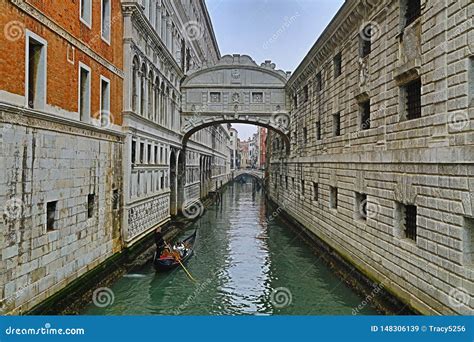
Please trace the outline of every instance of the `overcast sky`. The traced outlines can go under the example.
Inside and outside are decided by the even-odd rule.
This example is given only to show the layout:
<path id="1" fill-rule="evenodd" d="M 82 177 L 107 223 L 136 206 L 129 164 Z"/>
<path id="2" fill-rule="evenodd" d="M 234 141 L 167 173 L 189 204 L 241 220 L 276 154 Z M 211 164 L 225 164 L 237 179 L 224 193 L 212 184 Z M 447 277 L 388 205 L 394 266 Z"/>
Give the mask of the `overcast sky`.
<path id="1" fill-rule="evenodd" d="M 277 64 L 277 69 L 282 69 L 286 71 L 294 71 L 316 40 L 344 2 L 343 0 L 205 0 L 210 13 L 220 50 L 222 55 L 236 53 L 249 55 L 259 64 L 268 59 Z M 246 139 L 256 131 L 256 126 L 232 124 L 238 130 L 240 139 Z"/>

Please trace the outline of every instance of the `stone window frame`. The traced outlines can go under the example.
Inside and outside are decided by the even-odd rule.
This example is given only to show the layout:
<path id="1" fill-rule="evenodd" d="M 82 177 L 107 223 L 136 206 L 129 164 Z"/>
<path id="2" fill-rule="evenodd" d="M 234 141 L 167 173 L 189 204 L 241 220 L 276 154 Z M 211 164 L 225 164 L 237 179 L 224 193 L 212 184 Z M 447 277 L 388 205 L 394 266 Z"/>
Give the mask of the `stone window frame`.
<path id="1" fill-rule="evenodd" d="M 89 123 L 91 119 L 92 92 L 91 85 L 92 73 L 92 69 L 87 65 L 79 61 L 78 66 L 78 109 L 79 117 L 80 121 L 84 122 Z M 81 95 L 82 75 L 83 70 L 87 72 L 88 76 L 87 83 L 88 92 L 87 90 L 87 112 L 82 113 L 81 101 L 82 97 Z"/>
<path id="2" fill-rule="evenodd" d="M 314 181 L 313 182 L 313 200 L 317 202 L 319 201 L 319 183 Z"/>
<path id="3" fill-rule="evenodd" d="M 422 11 L 423 5 L 421 4 L 421 0 L 400 0 L 400 22 L 402 30 L 409 26 L 418 20 L 422 15 Z M 411 7 L 413 4 L 418 5 L 415 7 L 418 7 L 416 15 L 413 16 L 407 19 L 408 5 L 409 7 L 409 3 Z"/>
<path id="4" fill-rule="evenodd" d="M 58 200 L 49 200 L 46 202 L 45 209 L 45 223 L 44 227 L 45 233 L 47 233 L 52 232 L 57 230 L 58 212 L 59 212 L 58 207 Z M 51 219 L 50 210 L 50 206 L 54 206 L 53 211 L 53 216 Z M 53 225 L 50 225 L 50 221 L 51 223 Z"/>
<path id="5" fill-rule="evenodd" d="M 82 23 L 87 27 L 92 30 L 93 8 L 92 10 L 93 5 L 93 1 L 91 0 L 80 0 L 79 3 L 79 18 Z M 87 3 L 88 5 L 86 9 L 87 10 L 88 8 L 88 13 L 84 13 L 88 17 L 83 16 L 83 3 Z"/>
<path id="6" fill-rule="evenodd" d="M 337 112 L 337 113 L 332 114 L 332 136 L 334 137 L 338 137 L 342 135 L 341 120 L 341 112 Z"/>
<path id="7" fill-rule="evenodd" d="M 218 91 L 209 91 L 209 103 L 221 103 L 222 101 L 222 93 Z M 218 95 L 216 101 L 213 101 L 213 96 L 216 96 L 214 95 Z"/>
<path id="8" fill-rule="evenodd" d="M 264 99 L 265 93 L 262 91 L 252 91 L 251 94 L 251 100 L 253 104 L 262 104 L 264 103 Z M 256 100 L 257 95 L 258 96 L 261 95 L 261 100 L 259 101 Z"/>
<path id="9" fill-rule="evenodd" d="M 94 217 L 95 212 L 96 200 L 96 196 L 94 192 L 92 192 L 87 195 L 87 218 L 90 219 Z"/>
<path id="10" fill-rule="evenodd" d="M 317 120 L 315 124 L 315 133 L 316 141 L 321 141 L 322 139 L 321 120 Z"/>
<path id="11" fill-rule="evenodd" d="M 112 0 L 101 0 L 101 38 L 106 44 L 111 45 L 112 31 L 112 20 L 111 22 L 112 14 Z M 107 2 L 108 4 L 107 13 L 104 13 L 104 3 L 106 7 Z M 107 37 L 105 34 L 104 36 L 104 31 L 107 31 Z M 108 18 L 106 16 L 108 14 Z M 108 28 L 106 25 L 108 24 Z"/>
<path id="12" fill-rule="evenodd" d="M 470 217 L 464 216 L 463 219 L 464 220 L 463 225 L 464 232 L 463 233 L 463 264 L 469 267 L 474 268 L 474 217 Z"/>
<path id="13" fill-rule="evenodd" d="M 338 190 L 337 186 L 329 186 L 329 208 L 337 211 L 338 207 Z"/>
<path id="14" fill-rule="evenodd" d="M 364 131 L 362 130 L 367 130 L 371 128 L 371 99 L 367 97 L 358 102 L 359 111 L 358 120 L 358 122 L 359 130 Z M 368 108 L 368 113 L 366 112 L 367 110 Z M 368 124 L 364 123 L 368 122 Z"/>
<path id="15" fill-rule="evenodd" d="M 335 79 L 342 75 L 342 53 L 341 51 L 337 53 L 336 53 L 333 58 L 334 80 Z"/>
<path id="16" fill-rule="evenodd" d="M 47 77 L 48 73 L 47 52 L 48 44 L 47 40 L 43 38 L 35 33 L 29 30 L 25 30 L 25 107 L 35 109 L 43 109 L 46 107 L 47 99 Z M 30 107 L 29 100 L 29 63 L 30 57 L 29 53 L 31 40 L 38 44 L 42 46 L 40 61 L 41 65 L 38 65 L 39 72 L 41 72 L 42 76 L 42 80 L 41 85 L 38 86 L 35 92 L 38 95 L 35 95 L 35 103 Z M 40 101 L 36 101 L 36 97 L 40 97 Z"/>
<path id="17" fill-rule="evenodd" d="M 359 57 L 364 58 L 362 59 L 366 58 L 371 55 L 372 49 L 372 30 L 373 30 L 371 22 L 370 22 L 365 25 L 364 25 L 362 29 L 359 33 Z"/>
<path id="18" fill-rule="evenodd" d="M 400 84 L 399 89 L 399 98 L 400 116 L 399 121 L 405 121 L 414 120 L 422 118 L 422 104 L 421 106 L 423 93 L 422 91 L 423 89 L 423 84 L 421 81 L 421 76 L 416 77 L 411 77 L 405 80 Z M 418 81 L 420 82 L 420 109 L 419 116 L 413 117 L 408 118 L 408 100 L 407 95 L 408 97 L 407 87 L 411 86 Z"/>
<path id="19" fill-rule="evenodd" d="M 414 234 L 409 234 L 413 236 L 407 236 L 407 230 L 412 228 L 406 226 L 406 213 L 407 207 L 413 207 L 417 208 L 416 204 L 400 202 L 396 201 L 395 204 L 394 229 L 395 236 L 399 238 L 412 243 L 417 244 L 418 230 L 418 223 L 417 225 L 418 217 L 418 211 L 416 212 L 416 216 L 415 218 L 416 222 Z"/>
<path id="20" fill-rule="evenodd" d="M 359 221 L 366 222 L 368 217 L 367 212 L 368 195 L 365 193 L 355 191 L 354 194 L 354 209 L 355 219 Z"/>
<path id="21" fill-rule="evenodd" d="M 99 127 L 103 127 L 102 123 L 102 119 L 103 113 L 107 113 L 109 116 L 109 121 L 111 118 L 111 93 L 110 95 L 111 87 L 111 80 L 106 77 L 102 75 L 100 75 L 100 85 L 99 90 L 100 88 L 99 99 L 100 108 L 99 115 L 99 122 L 101 126 Z M 107 84 L 106 104 L 107 104 L 106 108 L 103 107 L 104 104 L 103 99 L 104 101 L 103 94 L 103 83 Z"/>

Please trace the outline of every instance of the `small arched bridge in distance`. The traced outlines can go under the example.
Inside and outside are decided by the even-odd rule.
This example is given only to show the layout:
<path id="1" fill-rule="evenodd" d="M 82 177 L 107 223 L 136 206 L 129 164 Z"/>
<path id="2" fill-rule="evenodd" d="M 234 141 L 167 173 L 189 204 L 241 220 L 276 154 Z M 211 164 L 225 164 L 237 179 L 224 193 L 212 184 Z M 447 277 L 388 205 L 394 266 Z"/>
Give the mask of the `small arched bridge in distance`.
<path id="1" fill-rule="evenodd" d="M 260 181 L 264 181 L 265 177 L 265 175 L 264 171 L 253 169 L 240 169 L 233 171 L 233 178 L 236 179 L 240 176 L 244 175 L 248 175 L 253 177 Z"/>

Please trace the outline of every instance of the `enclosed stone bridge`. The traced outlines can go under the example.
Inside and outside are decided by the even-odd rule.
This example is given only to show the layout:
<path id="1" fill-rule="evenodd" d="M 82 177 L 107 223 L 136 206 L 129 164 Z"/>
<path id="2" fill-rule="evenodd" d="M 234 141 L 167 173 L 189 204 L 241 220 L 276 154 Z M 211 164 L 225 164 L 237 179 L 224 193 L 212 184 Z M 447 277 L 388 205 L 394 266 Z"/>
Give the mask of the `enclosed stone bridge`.
<path id="1" fill-rule="evenodd" d="M 193 71 L 183 82 L 181 88 L 183 96 L 182 104 L 181 129 L 183 136 L 183 145 L 185 146 L 190 136 L 199 130 L 208 126 L 225 123 L 244 123 L 262 126 L 275 131 L 281 135 L 289 150 L 289 140 L 288 131 L 290 118 L 289 113 L 289 102 L 285 90 L 285 86 L 290 74 L 280 70 L 275 70 L 275 64 L 267 61 L 259 66 L 247 55 L 226 55 L 215 65 Z"/>

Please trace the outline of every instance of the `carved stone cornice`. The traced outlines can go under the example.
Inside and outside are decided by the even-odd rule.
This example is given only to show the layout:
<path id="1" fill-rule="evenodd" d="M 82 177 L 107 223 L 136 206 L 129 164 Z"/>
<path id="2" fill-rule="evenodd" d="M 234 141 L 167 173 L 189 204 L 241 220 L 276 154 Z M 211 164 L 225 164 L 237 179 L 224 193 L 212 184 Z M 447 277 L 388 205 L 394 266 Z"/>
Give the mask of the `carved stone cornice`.
<path id="1" fill-rule="evenodd" d="M 141 9 L 139 4 L 135 2 L 122 2 L 122 11 L 127 15 L 132 17 L 132 24 L 138 28 L 138 30 L 146 34 L 146 39 L 147 43 L 149 42 L 153 50 L 167 66 L 174 69 L 180 79 L 184 77 L 184 73 L 171 54 L 168 50 L 166 46 L 157 33 L 151 25 L 148 20 L 144 15 Z"/>
<path id="2" fill-rule="evenodd" d="M 342 50 L 340 49 L 348 40 L 355 27 L 358 28 L 359 23 L 365 18 L 367 18 L 369 13 L 379 9 L 383 5 L 383 1 L 377 0 L 347 0 L 317 40 L 316 42 L 292 75 L 287 84 L 287 88 L 294 91 L 300 87 L 303 83 L 307 82 L 308 77 L 319 70 L 335 52 Z"/>
<path id="3" fill-rule="evenodd" d="M 22 0 L 10 0 L 12 4 L 45 26 L 82 52 L 86 54 L 97 62 L 104 66 L 110 71 L 119 77 L 124 79 L 124 72 L 116 66 L 101 56 L 83 42 L 78 39 L 50 18 L 43 14 L 42 12 L 32 5 Z"/>

